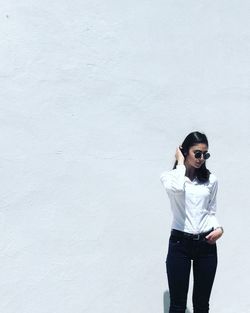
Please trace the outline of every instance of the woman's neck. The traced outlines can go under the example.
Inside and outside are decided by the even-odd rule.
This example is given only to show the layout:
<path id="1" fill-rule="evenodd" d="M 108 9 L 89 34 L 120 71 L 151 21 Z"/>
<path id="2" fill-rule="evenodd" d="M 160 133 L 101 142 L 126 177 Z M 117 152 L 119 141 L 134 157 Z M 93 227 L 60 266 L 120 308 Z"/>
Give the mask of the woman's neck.
<path id="1" fill-rule="evenodd" d="M 185 175 L 191 180 L 193 180 L 196 176 L 196 169 L 188 164 L 186 162 L 185 164 L 186 169 L 186 173 Z"/>

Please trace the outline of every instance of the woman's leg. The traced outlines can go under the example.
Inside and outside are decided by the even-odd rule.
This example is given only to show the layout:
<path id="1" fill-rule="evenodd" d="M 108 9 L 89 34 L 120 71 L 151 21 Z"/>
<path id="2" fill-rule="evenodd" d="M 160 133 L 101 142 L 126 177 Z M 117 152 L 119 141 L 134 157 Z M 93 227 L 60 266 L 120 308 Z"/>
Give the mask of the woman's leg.
<path id="1" fill-rule="evenodd" d="M 188 248 L 188 244 L 187 240 L 174 237 L 171 234 L 169 241 L 169 246 L 168 253 L 166 261 L 166 265 L 168 280 L 169 289 L 170 297 L 170 306 L 169 313 L 185 313 L 189 283 L 190 270 L 191 266 L 191 260 L 189 257 L 187 252 Z"/>
<path id="2" fill-rule="evenodd" d="M 205 241 L 200 243 L 196 257 L 194 258 L 193 265 L 194 284 L 193 289 L 193 298 L 192 296 L 193 301 L 194 313 L 209 313 L 209 301 L 212 288 L 215 276 L 217 265 L 217 249 L 216 244 L 209 244 Z"/>

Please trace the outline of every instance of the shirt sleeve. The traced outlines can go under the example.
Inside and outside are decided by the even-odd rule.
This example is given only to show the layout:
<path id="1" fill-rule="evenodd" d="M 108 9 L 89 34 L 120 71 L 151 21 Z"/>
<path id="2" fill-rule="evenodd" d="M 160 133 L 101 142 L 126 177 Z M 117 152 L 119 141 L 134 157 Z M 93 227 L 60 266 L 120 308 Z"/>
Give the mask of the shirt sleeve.
<path id="1" fill-rule="evenodd" d="M 212 184 L 210 194 L 210 198 L 208 206 L 208 208 L 211 219 L 212 225 L 213 223 L 214 228 L 220 227 L 221 226 L 218 220 L 215 215 L 216 215 L 217 207 L 217 198 L 218 184 L 218 180 L 215 178 Z"/>
<path id="2" fill-rule="evenodd" d="M 179 164 L 181 165 L 177 165 L 176 168 L 170 171 L 166 171 L 164 172 L 160 175 L 160 179 L 163 185 L 167 192 L 174 193 L 184 192 L 185 188 L 184 190 L 185 177 L 186 169 L 185 165 Z"/>

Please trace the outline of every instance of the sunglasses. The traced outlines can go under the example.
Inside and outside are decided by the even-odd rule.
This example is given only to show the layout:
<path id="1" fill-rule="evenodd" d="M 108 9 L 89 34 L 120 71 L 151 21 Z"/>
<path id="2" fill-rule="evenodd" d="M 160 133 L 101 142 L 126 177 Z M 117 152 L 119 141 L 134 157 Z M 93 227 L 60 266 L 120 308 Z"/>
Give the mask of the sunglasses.
<path id="1" fill-rule="evenodd" d="M 195 150 L 194 153 L 195 158 L 200 159 L 203 154 L 203 158 L 206 160 L 210 157 L 210 153 L 206 152 L 203 152 L 199 150 Z"/>

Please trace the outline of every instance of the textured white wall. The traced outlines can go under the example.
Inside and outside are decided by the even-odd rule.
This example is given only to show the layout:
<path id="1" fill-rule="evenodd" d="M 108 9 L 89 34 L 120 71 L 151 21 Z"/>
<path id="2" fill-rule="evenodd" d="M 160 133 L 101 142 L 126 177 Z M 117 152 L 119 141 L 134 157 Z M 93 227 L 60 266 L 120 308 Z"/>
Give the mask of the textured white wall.
<path id="1" fill-rule="evenodd" d="M 167 312 L 169 299 L 165 269 L 165 260 L 172 216 L 168 199 L 159 179 L 160 172 L 173 167 L 175 148 L 191 130 L 199 130 L 206 133 L 210 141 L 211 158 L 208 162 L 209 167 L 219 178 L 218 216 L 225 228 L 225 236 L 218 242 L 219 264 L 211 299 L 211 312 L 226 313 L 250 313 L 249 222 L 250 201 L 248 194 L 250 141 L 249 136 L 250 69 L 249 65 L 250 39 L 249 1 L 173 1 L 61 0 L 19 1 L 1 1 L 0 28 L 0 97 L 1 190 L 0 231 L 0 311 L 6 313 L 111 313 L 138 313 Z M 187 308 L 192 311 L 190 295 Z"/>

